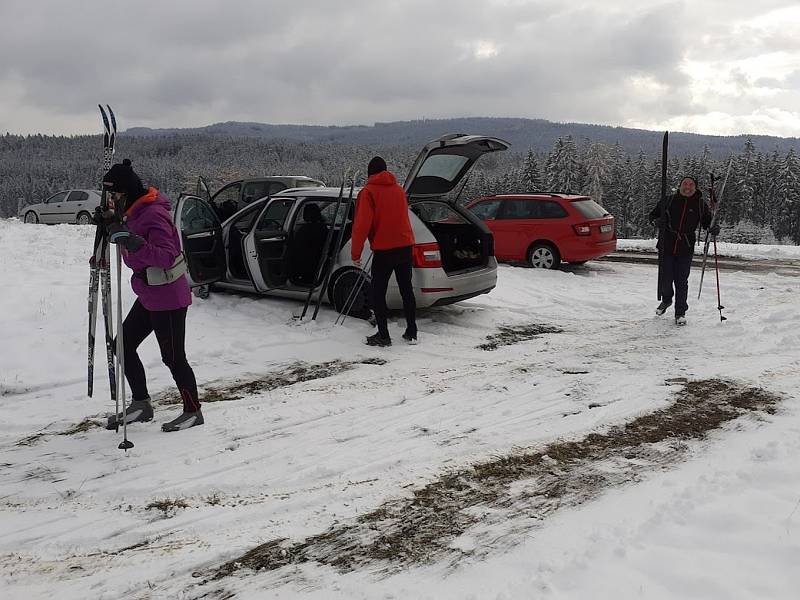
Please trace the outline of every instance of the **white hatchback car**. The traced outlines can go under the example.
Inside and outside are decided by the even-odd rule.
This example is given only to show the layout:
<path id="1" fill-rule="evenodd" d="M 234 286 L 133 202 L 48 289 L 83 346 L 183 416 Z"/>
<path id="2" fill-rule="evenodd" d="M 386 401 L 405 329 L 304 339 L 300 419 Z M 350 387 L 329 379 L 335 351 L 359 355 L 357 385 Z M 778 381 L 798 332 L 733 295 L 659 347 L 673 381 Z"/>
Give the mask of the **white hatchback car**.
<path id="1" fill-rule="evenodd" d="M 100 206 L 101 196 L 101 191 L 86 189 L 78 189 L 76 190 L 67 190 L 58 192 L 40 203 L 25 206 L 19 212 L 19 217 L 26 223 L 39 223 L 52 224 L 67 223 L 90 224 L 96 207 Z"/>
<path id="2" fill-rule="evenodd" d="M 358 290 L 348 312 L 356 317 L 369 315 L 369 276 L 352 264 L 349 251 L 354 204 L 345 212 L 349 188 L 345 188 L 338 217 L 334 220 L 340 187 L 319 187 L 285 190 L 274 196 L 255 201 L 222 223 L 207 201 L 197 196 L 181 196 L 175 208 L 175 222 L 180 232 L 193 287 L 212 284 L 216 287 L 302 299 L 313 289 L 313 299 L 321 294 L 341 313 L 354 289 Z M 497 271 L 492 234 L 482 222 L 469 212 L 444 198 L 466 175 L 477 160 L 485 154 L 508 149 L 509 144 L 497 138 L 471 135 L 448 134 L 426 145 L 415 162 L 404 184 L 409 201 L 410 218 L 415 237 L 412 281 L 418 308 L 448 304 L 488 292 L 496 286 Z M 333 260 L 328 286 L 322 289 L 324 274 L 318 271 L 327 238 L 332 230 L 328 251 Z M 392 277 L 387 295 L 388 308 L 400 308 L 403 304 L 395 281 Z M 368 242 L 361 260 L 367 266 L 371 254 Z"/>

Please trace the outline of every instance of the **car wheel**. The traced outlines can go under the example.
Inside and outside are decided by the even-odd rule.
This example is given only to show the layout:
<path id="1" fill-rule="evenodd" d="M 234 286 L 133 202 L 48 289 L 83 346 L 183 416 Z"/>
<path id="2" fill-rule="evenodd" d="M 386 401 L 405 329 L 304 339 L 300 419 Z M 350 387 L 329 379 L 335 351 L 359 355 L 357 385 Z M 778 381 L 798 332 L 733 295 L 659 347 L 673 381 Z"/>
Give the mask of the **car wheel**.
<path id="1" fill-rule="evenodd" d="M 346 310 L 348 315 L 362 319 L 368 319 L 372 313 L 370 304 L 371 286 L 368 275 L 360 269 L 350 268 L 338 274 L 328 288 L 328 298 L 338 313 L 343 314 Z"/>
<path id="2" fill-rule="evenodd" d="M 24 221 L 25 223 L 34 224 L 38 223 L 39 221 L 38 217 L 35 212 L 31 211 L 29 211 L 25 214 Z"/>
<path id="3" fill-rule="evenodd" d="M 557 269 L 560 265 L 560 256 L 557 249 L 552 244 L 540 242 L 536 244 L 529 250 L 528 257 L 528 262 L 530 266 L 534 268 Z"/>
<path id="4" fill-rule="evenodd" d="M 77 216 L 76 222 L 80 225 L 88 225 L 92 223 L 92 218 L 90 214 L 86 212 L 80 212 Z"/>

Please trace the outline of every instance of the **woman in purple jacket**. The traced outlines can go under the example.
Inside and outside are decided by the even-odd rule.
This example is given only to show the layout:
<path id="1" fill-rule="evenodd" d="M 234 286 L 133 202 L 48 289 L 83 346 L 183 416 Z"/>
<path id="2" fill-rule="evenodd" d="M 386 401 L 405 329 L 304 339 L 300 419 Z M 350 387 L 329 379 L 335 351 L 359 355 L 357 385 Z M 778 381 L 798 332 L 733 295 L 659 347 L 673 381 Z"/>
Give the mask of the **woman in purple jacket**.
<path id="1" fill-rule="evenodd" d="M 183 413 L 176 418 L 162 425 L 162 431 L 178 431 L 204 423 L 195 377 L 185 355 L 185 323 L 187 308 L 191 303 L 191 293 L 186 277 L 179 236 L 172 219 L 170 203 L 166 196 L 153 187 L 145 189 L 138 175 L 133 171 L 130 160 L 126 159 L 122 163 L 113 165 L 103 178 L 103 185 L 111 194 L 116 206 L 125 207 L 123 221 L 108 225 L 109 241 L 121 246 L 124 263 L 133 270 L 131 284 L 137 298 L 123 323 L 124 371 L 131 390 L 132 400 L 126 412 L 128 423 L 153 420 L 153 409 L 147 388 L 144 368 L 136 349 L 154 331 L 164 364 L 169 368 L 176 383 L 183 402 Z M 121 413 L 108 419 L 108 429 L 114 429 L 123 422 Z"/>

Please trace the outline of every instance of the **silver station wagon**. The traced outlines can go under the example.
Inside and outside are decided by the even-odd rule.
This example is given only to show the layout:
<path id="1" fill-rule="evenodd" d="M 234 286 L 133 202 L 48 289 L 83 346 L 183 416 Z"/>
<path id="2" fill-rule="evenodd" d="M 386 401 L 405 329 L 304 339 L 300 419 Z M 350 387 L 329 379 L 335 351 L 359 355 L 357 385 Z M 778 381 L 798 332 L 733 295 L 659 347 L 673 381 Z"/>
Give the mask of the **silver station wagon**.
<path id="1" fill-rule="evenodd" d="M 59 191 L 40 203 L 24 206 L 19 213 L 19 217 L 26 223 L 35 223 L 54 224 L 67 223 L 90 224 L 96 207 L 100 206 L 101 196 L 100 191 L 85 189 Z"/>
<path id="2" fill-rule="evenodd" d="M 335 223 L 333 218 L 341 187 L 316 187 L 284 190 L 273 196 L 254 201 L 221 223 L 217 214 L 208 201 L 198 196 L 181 196 L 175 207 L 175 222 L 180 232 L 193 287 L 213 285 L 217 288 L 304 299 L 312 289 L 315 300 L 320 294 L 341 313 L 350 299 L 348 314 L 364 317 L 369 315 L 369 275 L 352 264 L 350 253 L 354 201 L 347 212 L 341 207 Z M 484 224 L 468 211 L 445 198 L 464 178 L 478 159 L 485 154 L 508 149 L 509 143 L 494 137 L 449 134 L 431 142 L 423 148 L 404 183 L 409 202 L 409 215 L 415 237 L 412 282 L 418 308 L 449 304 L 488 292 L 496 286 L 497 270 L 492 234 Z M 323 289 L 324 274 L 318 271 L 328 234 L 332 228 L 342 236 L 339 246 L 331 242 L 328 250 L 333 261 L 328 285 Z M 391 278 L 386 302 L 391 309 L 401 308 L 402 303 L 396 281 Z M 371 253 L 367 242 L 361 263 L 368 269 Z M 346 205 L 349 189 L 345 186 L 342 207 Z M 354 200 L 360 188 L 353 189 Z"/>

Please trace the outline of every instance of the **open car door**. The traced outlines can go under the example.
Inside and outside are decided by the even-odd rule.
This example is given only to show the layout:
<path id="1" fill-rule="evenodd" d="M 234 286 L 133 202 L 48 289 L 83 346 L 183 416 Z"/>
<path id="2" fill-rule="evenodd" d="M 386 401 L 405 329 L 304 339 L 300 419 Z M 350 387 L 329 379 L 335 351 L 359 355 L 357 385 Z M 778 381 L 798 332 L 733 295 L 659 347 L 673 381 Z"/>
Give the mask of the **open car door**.
<path id="1" fill-rule="evenodd" d="M 207 201 L 197 196 L 185 195 L 178 200 L 175 210 L 174 220 L 180 235 L 183 252 L 187 262 L 187 275 L 191 286 L 195 287 L 219 281 L 225 277 L 227 269 L 226 258 L 221 224 L 215 212 Z"/>
<path id="2" fill-rule="evenodd" d="M 244 256 L 255 288 L 261 292 L 285 286 L 289 278 L 288 251 L 288 233 L 286 227 L 287 219 L 292 208 L 297 201 L 292 198 L 275 198 L 267 201 L 266 206 L 259 216 L 254 226 L 244 239 Z"/>
<path id="3" fill-rule="evenodd" d="M 478 159 L 485 154 L 507 150 L 511 144 L 498 138 L 475 135 L 447 134 L 426 145 L 419 154 L 404 183 L 404 188 L 410 201 L 418 199 L 440 197 L 450 192 L 463 180 Z"/>
<path id="4" fill-rule="evenodd" d="M 210 202 L 211 196 L 210 189 L 204 177 L 200 175 L 197 182 L 196 187 L 196 196 Z"/>

